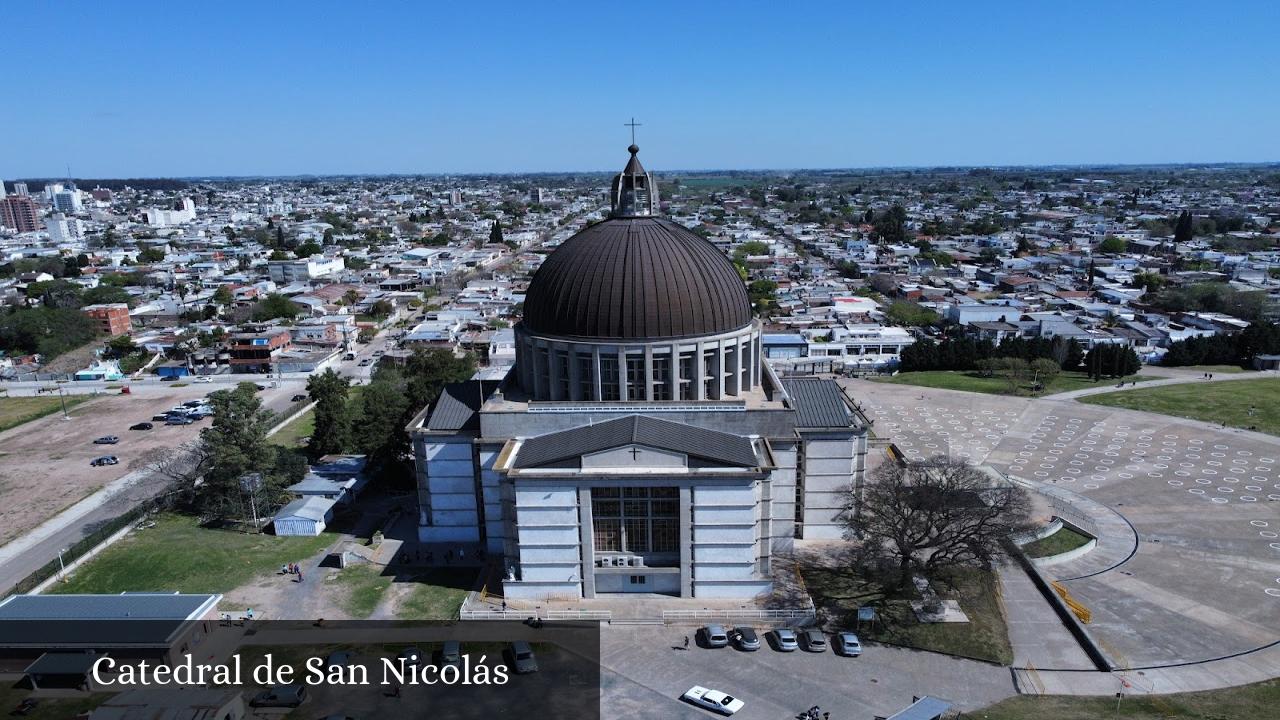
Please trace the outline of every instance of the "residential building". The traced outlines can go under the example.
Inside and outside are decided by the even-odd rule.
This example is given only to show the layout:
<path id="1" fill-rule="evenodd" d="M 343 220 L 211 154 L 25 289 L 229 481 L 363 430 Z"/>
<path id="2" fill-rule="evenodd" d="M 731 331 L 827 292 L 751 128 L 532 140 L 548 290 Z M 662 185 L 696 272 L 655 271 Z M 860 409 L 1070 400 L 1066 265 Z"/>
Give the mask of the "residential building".
<path id="1" fill-rule="evenodd" d="M 38 210 L 33 199 L 26 195 L 17 194 L 0 199 L 0 223 L 19 232 L 36 232 L 40 227 Z"/>
<path id="2" fill-rule="evenodd" d="M 114 337 L 130 333 L 132 329 L 129 306 L 125 303 L 112 303 L 85 306 L 81 310 L 83 314 L 96 321 L 100 331 Z"/>

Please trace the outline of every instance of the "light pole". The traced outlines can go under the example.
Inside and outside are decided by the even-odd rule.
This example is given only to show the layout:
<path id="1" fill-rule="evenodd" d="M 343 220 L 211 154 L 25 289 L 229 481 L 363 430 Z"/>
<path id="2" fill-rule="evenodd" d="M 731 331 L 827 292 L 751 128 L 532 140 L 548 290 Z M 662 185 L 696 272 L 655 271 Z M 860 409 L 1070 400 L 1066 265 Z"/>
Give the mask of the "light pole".
<path id="1" fill-rule="evenodd" d="M 63 554 L 67 551 L 66 547 L 58 550 L 58 556 L 60 567 L 58 578 L 61 579 L 65 573 L 65 565 L 63 559 Z"/>

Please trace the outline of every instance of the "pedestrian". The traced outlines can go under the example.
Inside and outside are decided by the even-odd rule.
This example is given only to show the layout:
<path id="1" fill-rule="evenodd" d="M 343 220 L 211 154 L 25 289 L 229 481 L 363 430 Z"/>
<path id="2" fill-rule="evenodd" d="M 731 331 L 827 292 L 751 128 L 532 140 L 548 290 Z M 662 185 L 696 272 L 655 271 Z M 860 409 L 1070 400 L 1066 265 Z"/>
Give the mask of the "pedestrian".
<path id="1" fill-rule="evenodd" d="M 463 548 L 459 548 L 458 551 L 458 555 L 460 563 L 464 560 L 464 552 Z"/>
<path id="2" fill-rule="evenodd" d="M 281 574 L 288 574 L 288 565 L 286 564 L 282 564 L 280 571 Z"/>
<path id="3" fill-rule="evenodd" d="M 248 608 L 245 613 L 246 619 L 252 621 L 254 613 L 252 608 Z"/>
<path id="4" fill-rule="evenodd" d="M 830 714 L 828 711 L 824 711 L 823 714 L 823 720 L 829 720 L 830 716 Z"/>
<path id="5" fill-rule="evenodd" d="M 683 644 L 685 650 L 688 650 L 690 643 L 690 638 L 688 635 L 684 636 L 684 640 Z"/>
<path id="6" fill-rule="evenodd" d="M 504 613 L 507 611 L 508 608 L 507 601 L 503 598 L 501 608 Z"/>
<path id="7" fill-rule="evenodd" d="M 299 583 L 303 582 L 303 576 L 300 566 L 298 569 L 297 576 L 298 574 L 297 580 Z"/>

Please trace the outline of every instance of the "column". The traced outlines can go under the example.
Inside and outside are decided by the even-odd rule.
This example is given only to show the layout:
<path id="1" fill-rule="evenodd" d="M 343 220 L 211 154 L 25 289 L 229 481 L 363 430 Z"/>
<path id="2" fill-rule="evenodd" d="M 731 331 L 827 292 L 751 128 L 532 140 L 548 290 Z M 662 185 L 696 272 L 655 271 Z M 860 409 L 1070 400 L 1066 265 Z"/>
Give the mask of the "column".
<path id="1" fill-rule="evenodd" d="M 593 521 L 590 487 L 578 487 L 580 543 L 580 576 L 582 580 L 582 596 L 587 599 L 596 597 L 595 589 L 594 568 L 594 546 Z"/>
<path id="2" fill-rule="evenodd" d="M 654 378 L 653 349 L 653 345 L 645 345 L 644 350 L 644 375 L 645 379 L 644 386 L 644 394 L 646 402 L 652 402 L 654 398 L 653 388 Z"/>
<path id="3" fill-rule="evenodd" d="M 672 401 L 676 401 L 680 400 L 680 379 L 679 375 L 680 367 L 680 362 L 679 345 L 673 344 L 669 348 L 670 358 L 668 389 L 668 395 Z"/>
<path id="4" fill-rule="evenodd" d="M 693 380 L 695 387 L 694 398 L 699 401 L 707 399 L 705 391 L 704 344 L 701 342 L 697 342 L 695 347 L 694 372 Z"/>
<path id="5" fill-rule="evenodd" d="M 582 400 L 581 385 L 581 365 L 577 346 L 571 346 L 568 354 L 569 370 L 569 400 L 578 401 Z"/>
<path id="6" fill-rule="evenodd" d="M 692 525 L 692 489 L 688 486 L 681 486 L 679 490 L 679 532 L 681 588 L 680 597 L 693 597 L 692 582 L 693 578 Z"/>
<path id="7" fill-rule="evenodd" d="M 618 372 L 619 400 L 625 403 L 629 399 L 627 378 L 628 372 L 625 348 L 620 346 L 617 351 L 618 363 Z"/>
<path id="8" fill-rule="evenodd" d="M 592 346 L 592 353 L 593 390 L 594 394 L 592 400 L 599 401 L 603 400 L 601 371 L 600 350 L 599 346 Z"/>
<path id="9" fill-rule="evenodd" d="M 564 376 L 565 369 L 561 365 L 560 354 L 556 346 L 551 345 L 547 348 L 548 374 L 548 381 L 551 400 L 564 400 L 561 380 Z"/>

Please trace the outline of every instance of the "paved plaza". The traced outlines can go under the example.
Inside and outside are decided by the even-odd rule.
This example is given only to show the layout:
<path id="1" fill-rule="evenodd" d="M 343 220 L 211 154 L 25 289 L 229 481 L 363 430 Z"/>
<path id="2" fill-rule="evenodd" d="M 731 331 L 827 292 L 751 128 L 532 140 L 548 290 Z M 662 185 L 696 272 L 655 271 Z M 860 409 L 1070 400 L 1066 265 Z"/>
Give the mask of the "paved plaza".
<path id="1" fill-rule="evenodd" d="M 1023 399 L 859 381 L 843 381 L 871 419 L 877 436 L 893 440 L 909 458 L 946 454 L 989 465 L 1031 483 L 1043 492 L 1054 511 L 1100 535 L 1099 548 L 1080 559 L 1047 568 L 1094 614 L 1088 631 L 1117 664 L 1137 668 L 1199 662 L 1246 652 L 1280 641 L 1280 459 L 1280 439 L 1245 431 L 1220 429 L 1200 422 L 1083 404 L 1067 399 Z"/>

